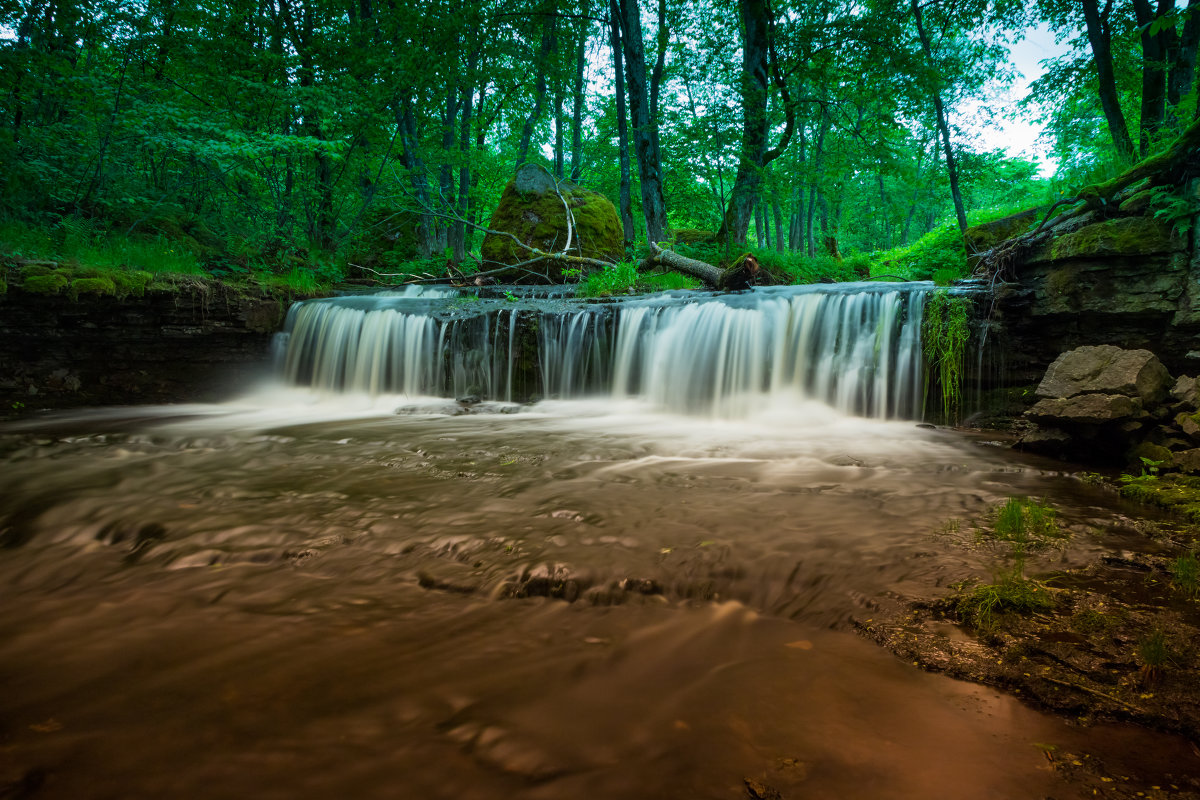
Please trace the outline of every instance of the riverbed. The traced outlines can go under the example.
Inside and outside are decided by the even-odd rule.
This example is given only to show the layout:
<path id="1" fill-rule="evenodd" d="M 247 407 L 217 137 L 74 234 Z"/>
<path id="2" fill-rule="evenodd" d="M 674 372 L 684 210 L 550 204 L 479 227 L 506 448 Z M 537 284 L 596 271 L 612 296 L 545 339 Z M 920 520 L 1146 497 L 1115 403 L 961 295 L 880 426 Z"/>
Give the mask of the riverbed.
<path id="1" fill-rule="evenodd" d="M 0 784 L 11 798 L 608 797 L 1002 798 L 1092 795 L 1051 767 L 1048 751 L 1103 761 L 1108 773 L 1147 787 L 1200 772 L 1200 759 L 1186 741 L 1132 726 L 1071 724 L 990 689 L 923 672 L 855 634 L 853 627 L 914 597 L 944 594 L 949 583 L 996 569 L 994 552 L 938 545 L 946 525 L 968 525 L 1010 495 L 1048 498 L 1073 534 L 1071 547 L 1040 555 L 1028 569 L 1063 569 L 1105 550 L 1109 522 L 1126 511 L 1058 465 L 1023 458 L 984 436 L 843 415 L 822 404 L 778 396 L 742 420 L 721 420 L 663 413 L 633 402 L 578 400 L 522 406 L 397 397 L 317 399 L 293 390 L 271 390 L 220 405 L 100 409 L 7 425 L 0 437 L 0 687 Z"/>

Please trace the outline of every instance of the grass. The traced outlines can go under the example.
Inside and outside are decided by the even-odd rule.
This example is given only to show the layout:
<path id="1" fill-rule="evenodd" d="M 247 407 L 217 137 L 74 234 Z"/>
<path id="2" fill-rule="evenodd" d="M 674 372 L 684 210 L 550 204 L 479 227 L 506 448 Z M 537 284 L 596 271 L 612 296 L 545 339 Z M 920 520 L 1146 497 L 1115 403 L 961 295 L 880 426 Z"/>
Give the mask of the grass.
<path id="1" fill-rule="evenodd" d="M 1157 682 L 1171 660 L 1171 652 L 1165 632 L 1160 628 L 1155 628 L 1143 639 L 1137 643 L 1137 656 L 1142 665 L 1140 672 L 1143 684 L 1149 686 Z"/>
<path id="2" fill-rule="evenodd" d="M 994 583 L 977 585 L 959 596 L 954 603 L 954 610 L 961 621 L 982 629 L 990 628 L 997 615 L 1007 613 L 1028 614 L 1053 609 L 1054 601 L 1050 589 L 1040 582 L 1025 577 L 1023 573 L 1023 563 L 1018 561 L 1012 568 L 996 574 Z"/>
<path id="3" fill-rule="evenodd" d="M 1039 501 L 1021 497 L 1013 497 L 993 509 L 991 527 L 976 529 L 977 538 L 1010 543 L 1014 557 L 1019 558 L 1029 551 L 1047 547 L 1052 541 L 1066 538 L 1067 534 L 1058 524 L 1056 513 L 1053 507 Z"/>
<path id="4" fill-rule="evenodd" d="M 577 297 L 605 297 L 622 296 L 635 293 L 700 288 L 702 285 L 700 281 L 677 272 L 661 272 L 639 273 L 636 265 L 632 262 L 622 262 L 588 274 L 577 290 Z"/>
<path id="5" fill-rule="evenodd" d="M 1156 475 L 1151 474 L 1138 476 L 1122 475 L 1120 493 L 1122 497 L 1149 505 L 1157 506 L 1192 522 L 1200 523 L 1200 476 L 1193 476 L 1176 474 Z"/>
<path id="6" fill-rule="evenodd" d="M 1195 552 L 1190 552 L 1173 560 L 1169 566 L 1172 587 L 1187 597 L 1194 599 L 1200 597 L 1200 565 Z"/>

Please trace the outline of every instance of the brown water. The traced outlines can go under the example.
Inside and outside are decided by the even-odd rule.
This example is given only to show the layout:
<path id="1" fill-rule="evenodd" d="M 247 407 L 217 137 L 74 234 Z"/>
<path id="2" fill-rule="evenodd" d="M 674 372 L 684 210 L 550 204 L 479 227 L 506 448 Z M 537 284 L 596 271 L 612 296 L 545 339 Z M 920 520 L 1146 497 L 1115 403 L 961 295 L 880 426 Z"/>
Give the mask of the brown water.
<path id="1" fill-rule="evenodd" d="M 0 797 L 93 798 L 627 798 L 741 798 L 749 777 L 795 798 L 1033 798 L 1074 795 L 1049 768 L 1040 745 L 1102 757 L 1110 771 L 1153 783 L 1164 771 L 1196 775 L 1200 761 L 1183 742 L 1130 727 L 1074 727 L 990 690 L 919 672 L 851 633 L 851 623 L 907 596 L 927 596 L 968 575 L 988 576 L 996 554 L 947 544 L 936 533 L 950 519 L 971 520 L 1008 495 L 1048 496 L 1077 535 L 1071 550 L 1029 565 L 1035 571 L 1080 561 L 1104 547 L 1111 501 L 1063 475 L 961 434 L 844 417 L 816 405 L 792 404 L 741 422 L 715 422 L 577 401 L 523 413 L 446 416 L 438 403 L 398 415 L 365 409 L 209 407 L 93 412 L 0 436 Z"/>

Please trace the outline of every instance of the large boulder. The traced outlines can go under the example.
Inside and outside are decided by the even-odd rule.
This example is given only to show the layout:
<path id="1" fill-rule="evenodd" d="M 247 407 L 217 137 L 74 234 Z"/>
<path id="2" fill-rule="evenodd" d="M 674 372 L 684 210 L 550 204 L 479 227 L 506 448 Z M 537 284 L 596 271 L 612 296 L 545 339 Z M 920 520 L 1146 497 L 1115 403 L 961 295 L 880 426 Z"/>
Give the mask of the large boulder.
<path id="1" fill-rule="evenodd" d="M 1122 395 L 1137 398 L 1148 406 L 1160 402 L 1172 387 L 1171 377 L 1157 357 L 1147 350 L 1127 350 L 1110 345 L 1080 347 L 1062 354 L 1051 364 L 1037 389 L 1037 394 L 1044 398 L 1061 399 L 1088 394 Z"/>
<path id="2" fill-rule="evenodd" d="M 568 225 L 567 206 L 572 217 L 570 254 L 614 262 L 620 260 L 624 253 L 623 231 L 616 209 L 606 196 L 568 182 L 556 182 L 547 170 L 535 164 L 526 164 L 519 169 L 515 178 L 506 186 L 489 225 L 491 229 L 505 235 L 489 233 L 483 241 L 481 252 L 485 270 L 495 270 L 507 266 L 512 268 L 493 274 L 500 282 L 523 283 L 564 282 L 563 269 L 572 267 L 569 263 L 553 259 L 537 259 L 528 247 L 552 253 L 563 251 L 567 244 Z"/>
<path id="3" fill-rule="evenodd" d="M 1177 430 L 1166 431 L 1156 428 L 1151 412 L 1159 413 L 1175 382 L 1155 355 L 1145 350 L 1128 350 L 1109 345 L 1079 347 L 1060 354 L 1047 370 L 1036 392 L 1041 399 L 1026 413 L 1027 419 L 1039 426 L 1020 442 L 1024 449 L 1081 461 L 1119 462 L 1129 458 L 1132 448 L 1145 441 L 1148 431 L 1161 440 L 1169 434 L 1184 435 Z"/>

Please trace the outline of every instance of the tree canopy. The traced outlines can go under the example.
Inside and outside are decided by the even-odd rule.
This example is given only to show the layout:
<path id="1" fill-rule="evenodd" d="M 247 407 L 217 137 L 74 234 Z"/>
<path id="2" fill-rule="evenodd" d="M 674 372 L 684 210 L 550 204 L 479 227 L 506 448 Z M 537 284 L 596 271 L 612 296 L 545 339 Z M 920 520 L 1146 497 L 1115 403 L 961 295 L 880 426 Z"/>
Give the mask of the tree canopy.
<path id="1" fill-rule="evenodd" d="M 391 0 L 137 0 L 30 0 L 0 4 L 0 158 L 4 166 L 0 212 L 6 220 L 49 226 L 69 220 L 126 236 L 150 236 L 187 246 L 210 271 L 319 264 L 381 271 L 401 260 L 468 263 L 502 188 L 526 160 L 609 196 L 622 210 L 629 242 L 687 237 L 825 257 L 900 247 L 950 221 L 964 227 L 971 212 L 1037 205 L 1058 186 L 1113 173 L 1167 141 L 1196 115 L 1197 3 L 1040 0 L 1034 9 L 1010 0 L 698 0 L 477 0 L 398 3 Z M 979 146 L 969 134 L 975 116 L 1012 72 L 1006 47 L 1035 22 L 1049 24 L 1070 48 L 1035 84 L 1026 109 L 1042 117 L 1061 167 L 1057 185 L 1039 179 L 1036 164 Z"/>

